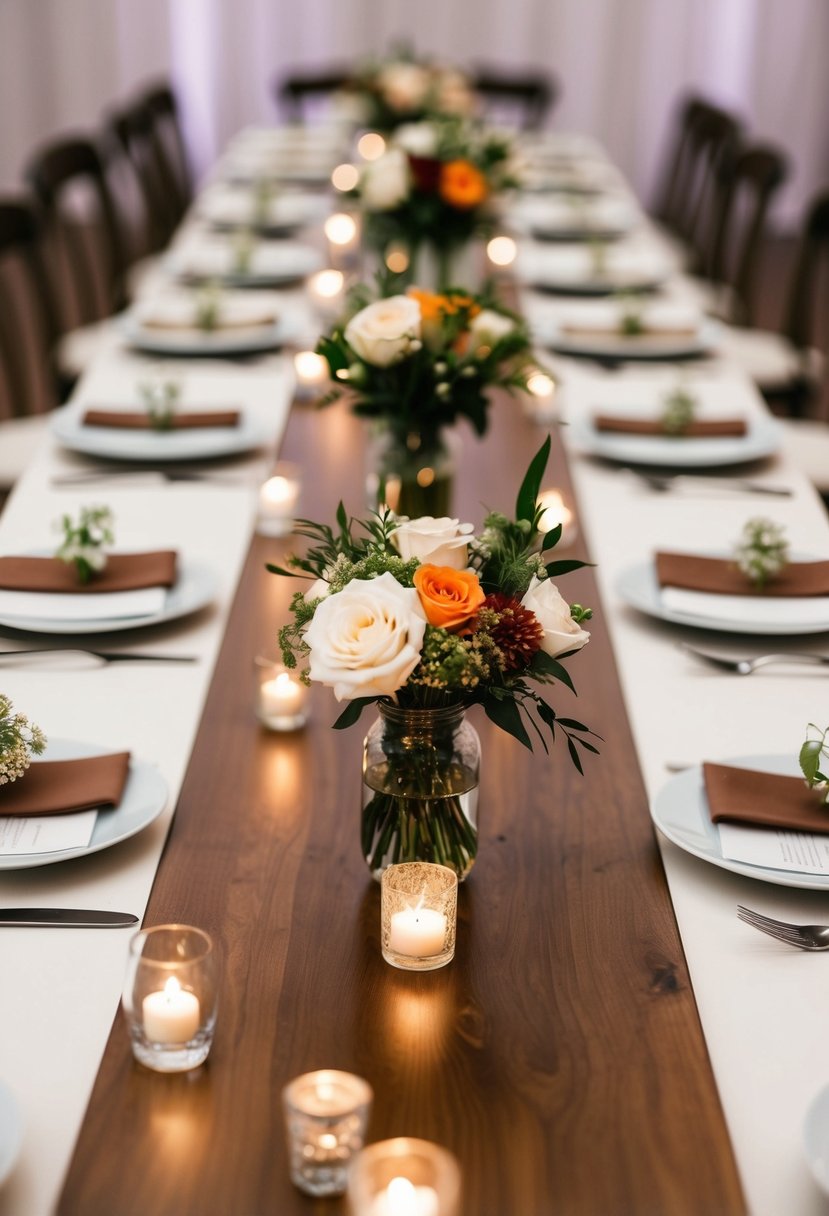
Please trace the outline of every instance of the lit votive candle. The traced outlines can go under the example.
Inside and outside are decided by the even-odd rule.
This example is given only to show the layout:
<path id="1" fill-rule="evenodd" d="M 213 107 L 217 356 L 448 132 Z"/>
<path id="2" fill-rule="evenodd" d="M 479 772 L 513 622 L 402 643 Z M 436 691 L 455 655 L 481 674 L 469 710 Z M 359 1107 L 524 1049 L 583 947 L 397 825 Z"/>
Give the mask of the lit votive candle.
<path id="1" fill-rule="evenodd" d="M 281 461 L 274 470 L 274 474 L 262 485 L 259 494 L 257 532 L 268 536 L 286 536 L 293 530 L 294 514 L 300 490 L 300 481 L 297 467 Z"/>
<path id="2" fill-rule="evenodd" d="M 323 1069 L 294 1078 L 283 1090 L 283 1104 L 291 1166 L 291 1180 L 304 1193 L 315 1196 L 343 1194 L 346 1186 L 347 1170 L 354 1155 L 362 1146 L 373 1095 L 371 1088 L 362 1078 L 337 1070 Z"/>
<path id="3" fill-rule="evenodd" d="M 355 253 L 359 245 L 359 230 L 358 223 L 354 216 L 344 212 L 331 214 L 324 223 L 324 231 L 329 244 L 329 252 L 332 266 L 344 268 L 353 262 Z"/>
<path id="4" fill-rule="evenodd" d="M 324 318 L 335 317 L 340 311 L 345 283 L 345 278 L 341 270 L 330 268 L 316 272 L 308 279 L 308 291 L 319 315 Z"/>
<path id="5" fill-rule="evenodd" d="M 162 990 L 148 994 L 142 1001 L 144 1032 L 149 1039 L 159 1043 L 176 1044 L 184 1043 L 194 1038 L 200 1024 L 200 1004 L 197 996 L 193 993 L 183 989 L 179 980 L 172 976 L 167 979 Z"/>
<path id="6" fill-rule="evenodd" d="M 374 1143 L 358 1154 L 349 1173 L 348 1188 L 349 1210 L 356 1216 L 460 1216 L 461 1176 L 457 1160 L 446 1149 L 427 1141 L 405 1137 Z"/>
<path id="7" fill-rule="evenodd" d="M 537 369 L 529 375 L 527 382 L 528 394 L 522 398 L 525 413 L 534 420 L 541 423 L 550 421 L 558 417 L 560 402 L 558 394 L 558 385 L 553 377 L 541 369 Z"/>
<path id="8" fill-rule="evenodd" d="M 446 965 L 454 957 L 457 905 L 457 874 L 447 867 L 420 862 L 389 866 L 383 873 L 381 883 L 381 941 L 384 960 L 403 970 L 433 970 Z"/>
<path id="9" fill-rule="evenodd" d="M 573 542 L 577 532 L 573 513 L 565 503 L 562 493 L 556 489 L 547 489 L 540 493 L 537 501 L 542 510 L 542 514 L 539 520 L 538 531 L 542 536 L 549 532 L 560 524 L 562 529 L 560 542 L 564 547 Z"/>
<path id="10" fill-rule="evenodd" d="M 329 380 L 329 373 L 327 361 L 313 350 L 304 350 L 296 353 L 294 357 L 294 366 L 296 378 L 296 395 L 301 398 L 317 396 Z"/>
<path id="11" fill-rule="evenodd" d="M 255 662 L 257 677 L 257 715 L 260 721 L 271 730 L 282 731 L 292 731 L 302 726 L 307 722 L 309 690 L 296 675 L 277 663 L 265 657 L 257 657 Z"/>

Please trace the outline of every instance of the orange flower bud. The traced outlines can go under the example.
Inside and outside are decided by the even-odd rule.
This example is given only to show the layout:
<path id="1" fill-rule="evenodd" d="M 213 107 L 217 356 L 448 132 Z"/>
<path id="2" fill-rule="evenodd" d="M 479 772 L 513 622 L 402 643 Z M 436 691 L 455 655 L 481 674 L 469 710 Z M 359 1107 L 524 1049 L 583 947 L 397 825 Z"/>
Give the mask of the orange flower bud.
<path id="1" fill-rule="evenodd" d="M 442 167 L 439 184 L 439 194 L 451 206 L 461 210 L 468 210 L 478 206 L 485 200 L 488 194 L 488 186 L 484 174 L 473 164 L 467 160 L 460 159 L 446 162 Z"/>
<path id="2" fill-rule="evenodd" d="M 423 564 L 414 572 L 414 582 L 427 620 L 431 625 L 444 628 L 453 633 L 460 632 L 473 616 L 484 601 L 485 597 L 476 574 L 443 566 Z"/>

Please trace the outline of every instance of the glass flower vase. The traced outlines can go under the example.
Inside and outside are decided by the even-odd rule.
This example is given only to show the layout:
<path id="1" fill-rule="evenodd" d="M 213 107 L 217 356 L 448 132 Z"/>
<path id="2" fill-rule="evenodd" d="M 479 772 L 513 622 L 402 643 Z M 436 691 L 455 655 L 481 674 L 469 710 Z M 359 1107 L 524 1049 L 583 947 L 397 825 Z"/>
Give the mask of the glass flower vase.
<path id="1" fill-rule="evenodd" d="M 454 870 L 462 881 L 475 862 L 478 836 L 477 814 L 480 765 L 480 741 L 476 729 L 466 720 L 464 708 L 458 704 L 437 708 L 406 708 L 380 701 L 378 705 L 380 715 L 365 737 L 363 755 L 362 850 L 373 876 L 377 881 L 389 865 L 403 862 L 424 861 L 441 864 Z"/>
<path id="2" fill-rule="evenodd" d="M 385 504 L 400 517 L 417 518 L 425 515 L 440 517 L 451 515 L 455 468 L 456 438 L 453 433 L 424 434 L 413 430 L 404 434 L 390 428 L 379 427 L 370 439 L 367 450 L 368 470 L 366 484 L 369 507 Z"/>
<path id="3" fill-rule="evenodd" d="M 474 292 L 482 289 L 485 265 L 483 243 L 477 239 L 470 238 L 447 245 L 438 245 L 426 240 L 410 251 L 410 282 L 422 290 L 440 292 L 453 288 Z"/>

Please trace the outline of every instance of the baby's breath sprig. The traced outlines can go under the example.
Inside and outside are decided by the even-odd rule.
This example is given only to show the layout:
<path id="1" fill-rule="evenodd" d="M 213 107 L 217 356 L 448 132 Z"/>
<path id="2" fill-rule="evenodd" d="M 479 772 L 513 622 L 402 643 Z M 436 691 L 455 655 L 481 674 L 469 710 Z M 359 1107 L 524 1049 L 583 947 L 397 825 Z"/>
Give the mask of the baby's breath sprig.
<path id="1" fill-rule="evenodd" d="M 94 573 L 104 569 L 108 557 L 103 547 L 114 542 L 113 516 L 109 506 L 82 507 L 76 524 L 69 514 L 63 516 L 58 526 L 63 529 L 64 538 L 55 555 L 59 560 L 74 564 L 79 581 L 83 584 L 88 583 Z"/>
<path id="2" fill-rule="evenodd" d="M 0 785 L 12 782 L 20 778 L 29 766 L 32 755 L 40 755 L 45 748 L 46 737 L 39 727 L 31 723 L 25 715 L 13 712 L 12 701 L 5 695 L 0 693 Z"/>
<path id="3" fill-rule="evenodd" d="M 679 385 L 665 397 L 662 418 L 662 428 L 668 435 L 678 435 L 683 433 L 693 420 L 697 405 L 697 398 L 683 385 Z"/>
<path id="4" fill-rule="evenodd" d="M 823 802 L 829 804 L 829 776 L 820 770 L 822 758 L 829 759 L 829 744 L 826 739 L 829 734 L 829 726 L 822 730 L 810 722 L 807 728 L 807 737 L 800 750 L 799 757 L 800 766 L 809 787 L 818 789 L 821 793 Z"/>
<path id="5" fill-rule="evenodd" d="M 747 521 L 742 534 L 735 548 L 735 557 L 738 567 L 755 585 L 760 590 L 772 579 L 780 574 L 788 562 L 789 546 L 781 526 L 766 518 L 756 517 Z"/>

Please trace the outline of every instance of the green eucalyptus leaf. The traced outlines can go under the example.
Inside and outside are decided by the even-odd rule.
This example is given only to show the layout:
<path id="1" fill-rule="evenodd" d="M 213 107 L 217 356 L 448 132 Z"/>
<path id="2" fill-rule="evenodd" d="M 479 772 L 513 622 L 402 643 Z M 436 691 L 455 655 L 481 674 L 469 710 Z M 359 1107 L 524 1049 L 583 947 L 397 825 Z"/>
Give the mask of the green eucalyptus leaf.
<path id="1" fill-rule="evenodd" d="M 487 715 L 494 724 L 515 738 L 532 752 L 532 745 L 529 735 L 521 719 L 519 710 L 515 701 L 511 699 L 499 699 L 493 696 L 487 696 L 484 702 L 484 708 Z"/>
<path id="2" fill-rule="evenodd" d="M 542 479 L 549 458 L 551 447 L 551 439 L 548 434 L 539 450 L 534 457 L 529 466 L 518 493 L 516 504 L 516 519 L 533 521 Z"/>

